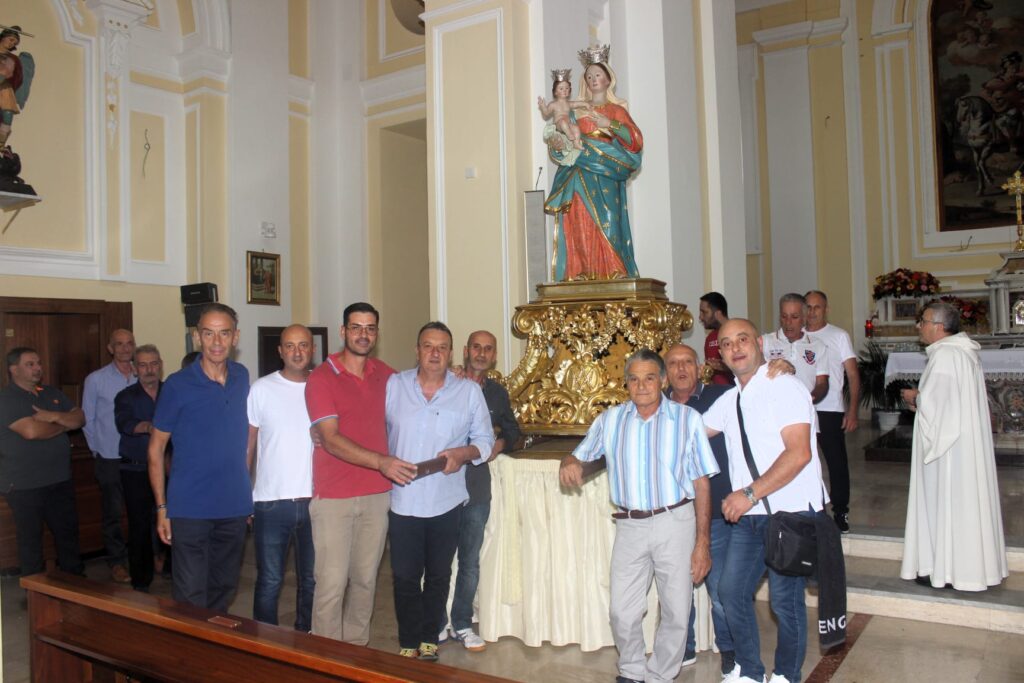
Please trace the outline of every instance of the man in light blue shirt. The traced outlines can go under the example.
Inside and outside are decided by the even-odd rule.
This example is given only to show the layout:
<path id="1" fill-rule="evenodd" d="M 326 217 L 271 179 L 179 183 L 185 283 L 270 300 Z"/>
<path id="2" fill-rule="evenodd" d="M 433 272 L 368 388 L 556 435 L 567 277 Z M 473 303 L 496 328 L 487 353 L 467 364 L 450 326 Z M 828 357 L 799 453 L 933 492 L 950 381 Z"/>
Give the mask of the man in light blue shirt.
<path id="1" fill-rule="evenodd" d="M 137 382 L 133 362 L 135 343 L 132 331 L 118 329 L 111 333 L 107 349 L 113 358 L 112 362 L 88 375 L 84 385 L 82 405 L 86 421 L 83 429 L 88 445 L 94 456 L 95 476 L 101 492 L 102 508 L 102 534 L 112 577 L 116 582 L 127 583 L 131 579 L 126 568 L 127 552 L 122 530 L 124 503 L 120 469 L 120 435 L 115 424 L 114 399 L 118 393 Z"/>
<path id="2" fill-rule="evenodd" d="M 472 381 L 458 378 L 448 369 L 452 350 L 452 332 L 441 322 L 430 322 L 420 330 L 417 343 L 417 367 L 391 376 L 387 383 L 386 414 L 389 454 L 414 464 L 442 456 L 447 460 L 443 473 L 426 476 L 392 489 L 388 531 L 401 655 L 436 662 L 438 634 L 447 621 L 446 606 L 451 579 L 451 569 L 458 542 L 462 508 L 469 498 L 465 483 L 464 464 L 481 465 L 490 454 L 495 440 L 489 414 L 480 386 Z"/>
<path id="3" fill-rule="evenodd" d="M 560 481 L 567 489 L 582 486 L 582 463 L 606 456 L 610 496 L 616 507 L 616 536 L 612 554 L 610 577 L 610 612 L 612 632 L 619 654 L 617 683 L 671 683 L 680 670 L 684 654 L 693 583 L 701 582 L 710 568 L 710 489 L 708 478 L 720 472 L 699 413 L 690 408 L 663 398 L 667 375 L 663 358 L 652 350 L 640 349 L 625 362 L 625 381 L 631 399 L 600 414 L 575 452 L 561 461 Z M 655 637 L 652 655 L 647 660 L 642 625 L 652 576 L 656 581 L 662 616 Z"/>

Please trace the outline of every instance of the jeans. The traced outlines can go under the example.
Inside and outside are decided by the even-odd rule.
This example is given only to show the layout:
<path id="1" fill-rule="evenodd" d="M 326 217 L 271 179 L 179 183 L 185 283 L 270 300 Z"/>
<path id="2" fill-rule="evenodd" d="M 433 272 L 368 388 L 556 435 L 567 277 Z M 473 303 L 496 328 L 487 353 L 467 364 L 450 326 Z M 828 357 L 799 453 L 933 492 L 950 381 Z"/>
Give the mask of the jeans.
<path id="1" fill-rule="evenodd" d="M 284 579 L 285 567 L 289 546 L 293 537 L 295 542 L 296 580 L 297 585 L 295 631 L 310 632 L 314 589 L 314 550 L 309 509 L 309 499 L 283 500 L 255 502 L 253 529 L 257 567 L 253 613 L 255 620 L 274 625 L 278 625 L 278 601 Z"/>
<path id="2" fill-rule="evenodd" d="M 843 412 L 819 411 L 818 416 L 820 430 L 817 437 L 819 448 L 825 459 L 829 474 L 829 496 L 831 500 L 833 514 L 844 514 L 849 512 L 850 490 L 850 479 L 845 437 L 845 433 L 842 428 Z"/>
<path id="3" fill-rule="evenodd" d="M 129 524 L 129 570 L 133 589 L 148 589 L 152 582 L 154 574 L 154 553 L 152 535 L 155 523 L 155 504 L 147 470 L 139 470 L 121 469 L 122 486 Z"/>
<path id="4" fill-rule="evenodd" d="M 177 601 L 222 612 L 226 611 L 238 586 L 247 524 L 247 516 L 217 519 L 171 518 L 173 542 L 171 546 L 174 567 L 172 597 Z"/>
<path id="5" fill-rule="evenodd" d="M 94 460 L 94 469 L 95 477 L 101 492 L 102 510 L 102 534 L 107 556 L 107 562 L 109 566 L 124 564 L 127 558 L 127 549 L 122 528 L 122 520 L 124 516 L 124 499 L 121 474 L 121 458 L 108 459 L 95 455 Z"/>
<path id="6" fill-rule="evenodd" d="M 58 568 L 66 572 L 84 575 L 84 567 L 80 556 L 78 522 L 73 481 L 69 479 L 59 483 L 31 489 L 16 489 L 8 492 L 5 496 L 14 518 L 20 567 L 23 576 L 42 572 L 45 567 L 43 549 L 43 524 L 49 528 L 55 541 Z"/>
<path id="7" fill-rule="evenodd" d="M 451 623 L 455 631 L 472 627 L 473 605 L 480 577 L 480 553 L 490 509 L 490 501 L 482 503 L 468 505 L 463 508 L 458 545 L 458 571 L 451 610 Z"/>
<path id="8" fill-rule="evenodd" d="M 765 555 L 764 538 L 768 516 L 746 514 L 732 528 L 725 564 L 719 584 L 719 595 L 723 605 L 741 674 L 759 681 L 766 672 L 760 657 L 760 642 L 753 597 L 761 577 L 768 571 L 771 607 L 778 623 L 778 635 L 774 664 L 774 673 L 784 676 L 792 683 L 799 683 L 806 650 L 807 624 L 805 601 L 805 577 L 784 576 L 766 567 L 764 560 Z M 813 511 L 802 514 L 813 515 Z"/>
<path id="9" fill-rule="evenodd" d="M 704 581 L 712 606 L 712 623 L 717 647 L 719 651 L 731 651 L 735 649 L 730 633 L 720 595 L 720 582 L 725 567 L 726 557 L 733 526 L 720 517 L 711 519 L 710 536 L 710 553 L 712 566 Z M 694 631 L 695 621 L 695 607 L 691 606 L 686 647 L 686 652 L 696 652 L 696 647 Z"/>
<path id="10" fill-rule="evenodd" d="M 394 601 L 401 648 L 417 648 L 422 643 L 437 643 L 439 632 L 444 625 L 447 600 L 450 584 L 452 564 L 458 544 L 460 521 L 463 508 L 461 504 L 443 514 L 429 518 L 406 516 L 389 512 L 389 527 L 388 532 L 394 587 Z"/>

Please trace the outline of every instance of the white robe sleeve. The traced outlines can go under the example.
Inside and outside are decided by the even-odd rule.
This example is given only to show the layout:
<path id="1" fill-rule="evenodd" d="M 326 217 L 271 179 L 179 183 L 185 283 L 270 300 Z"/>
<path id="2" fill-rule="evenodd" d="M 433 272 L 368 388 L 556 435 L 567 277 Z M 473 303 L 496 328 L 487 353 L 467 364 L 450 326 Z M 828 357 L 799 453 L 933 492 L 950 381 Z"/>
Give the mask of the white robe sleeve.
<path id="1" fill-rule="evenodd" d="M 947 454 L 960 438 L 962 402 L 970 399 L 960 395 L 960 388 L 955 375 L 943 372 L 941 368 L 935 368 L 928 374 L 927 382 L 923 383 L 917 400 L 918 408 L 917 420 L 923 421 L 919 433 L 926 451 L 922 462 L 928 464 Z"/>

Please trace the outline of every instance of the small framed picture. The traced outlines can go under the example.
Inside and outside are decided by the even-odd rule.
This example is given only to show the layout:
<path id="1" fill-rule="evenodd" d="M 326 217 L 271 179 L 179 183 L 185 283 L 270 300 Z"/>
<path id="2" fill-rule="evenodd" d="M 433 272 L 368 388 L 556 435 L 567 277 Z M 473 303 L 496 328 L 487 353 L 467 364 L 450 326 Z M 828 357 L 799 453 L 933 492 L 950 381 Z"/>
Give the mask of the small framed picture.
<path id="1" fill-rule="evenodd" d="M 247 251 L 247 267 L 246 271 L 247 281 L 247 303 L 252 304 L 280 305 L 280 286 L 281 282 L 280 263 L 280 255 L 263 252 Z"/>
<path id="2" fill-rule="evenodd" d="M 917 318 L 920 300 L 915 298 L 903 300 L 897 299 L 892 302 L 892 306 L 893 314 L 892 319 L 895 321 L 915 321 Z"/>

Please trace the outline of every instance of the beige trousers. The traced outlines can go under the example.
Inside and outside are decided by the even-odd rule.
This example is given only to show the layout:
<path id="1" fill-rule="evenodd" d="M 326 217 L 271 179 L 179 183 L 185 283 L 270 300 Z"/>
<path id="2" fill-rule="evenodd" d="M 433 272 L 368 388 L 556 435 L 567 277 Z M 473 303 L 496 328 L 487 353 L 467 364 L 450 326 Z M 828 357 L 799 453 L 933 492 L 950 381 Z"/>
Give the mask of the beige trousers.
<path id="1" fill-rule="evenodd" d="M 340 499 L 314 498 L 309 505 L 315 556 L 315 586 L 311 633 L 358 645 L 366 645 L 369 639 L 377 576 L 387 534 L 390 493 Z"/>

